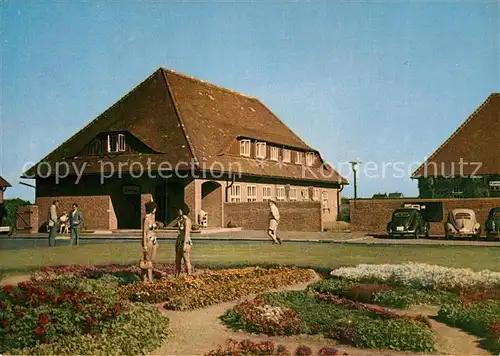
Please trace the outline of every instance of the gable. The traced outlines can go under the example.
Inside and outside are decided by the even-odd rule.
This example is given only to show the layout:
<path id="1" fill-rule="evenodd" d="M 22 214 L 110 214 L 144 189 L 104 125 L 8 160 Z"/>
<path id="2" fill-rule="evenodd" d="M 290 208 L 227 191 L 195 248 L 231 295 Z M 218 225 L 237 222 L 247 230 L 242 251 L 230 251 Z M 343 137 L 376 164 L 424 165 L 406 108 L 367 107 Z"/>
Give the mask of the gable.
<path id="1" fill-rule="evenodd" d="M 155 151 L 128 131 L 119 131 L 117 132 L 104 132 L 100 133 L 93 139 L 78 153 L 74 157 L 104 156 L 109 154 L 108 150 L 108 146 L 110 138 L 109 136 L 116 136 L 112 138 L 115 140 L 117 135 L 123 135 L 124 139 L 124 153 L 129 154 L 149 154 L 160 153 Z M 117 143 L 113 142 L 116 146 Z"/>
<path id="2" fill-rule="evenodd" d="M 24 173 L 25 176 L 33 176 L 39 164 L 44 161 L 53 164 L 60 162 L 71 161 L 82 152 L 100 135 L 107 132 L 129 132 L 133 137 L 147 146 L 149 151 L 163 155 L 162 160 L 170 162 L 186 161 L 190 162 L 193 156 L 179 121 L 164 78 L 161 71 L 157 71 L 150 76 L 86 126 L 55 149 L 34 166 Z"/>
<path id="3" fill-rule="evenodd" d="M 460 127 L 413 173 L 412 178 L 431 176 L 449 176 L 468 175 L 483 175 L 496 174 L 500 173 L 500 94 L 492 93 L 482 105 L 478 107 Z"/>

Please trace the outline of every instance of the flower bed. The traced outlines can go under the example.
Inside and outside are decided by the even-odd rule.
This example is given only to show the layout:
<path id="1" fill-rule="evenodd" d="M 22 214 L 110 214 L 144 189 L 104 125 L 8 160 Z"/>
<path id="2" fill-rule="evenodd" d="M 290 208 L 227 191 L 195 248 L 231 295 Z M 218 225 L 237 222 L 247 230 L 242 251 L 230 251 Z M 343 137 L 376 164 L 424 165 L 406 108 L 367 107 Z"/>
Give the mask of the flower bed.
<path id="1" fill-rule="evenodd" d="M 282 311 L 279 317 L 274 319 L 256 317 L 251 313 L 247 303 L 243 303 L 226 312 L 220 317 L 231 329 L 271 334 L 269 325 L 279 323 L 279 330 L 285 330 L 296 333 L 322 334 L 333 339 L 358 347 L 367 348 L 385 348 L 405 351 L 428 352 L 434 350 L 434 336 L 424 319 L 404 317 L 380 308 L 369 308 L 360 303 L 355 308 L 345 298 L 341 304 L 327 298 L 322 299 L 306 291 L 299 292 L 271 293 L 260 296 L 260 302 L 256 302 L 258 306 L 267 305 L 273 307 L 280 307 Z M 295 313 L 284 314 L 285 310 L 291 310 Z M 297 317 L 301 320 L 299 324 Z M 290 319 L 286 320 L 289 314 Z"/>
<path id="2" fill-rule="evenodd" d="M 330 302 L 336 305 L 339 305 L 367 312 L 367 313 L 383 317 L 389 319 L 403 319 L 420 322 L 425 324 L 426 326 L 431 327 L 430 323 L 427 317 L 420 315 L 416 316 L 412 316 L 404 314 L 400 314 L 380 306 L 372 305 L 354 301 L 344 298 L 336 297 L 336 296 L 320 294 L 319 293 L 315 295 L 318 299 Z"/>
<path id="3" fill-rule="evenodd" d="M 247 295 L 311 280 L 315 275 L 314 270 L 294 268 L 276 268 L 268 269 L 256 267 L 251 268 L 210 271 L 198 276 L 194 276 L 179 278 L 169 278 L 165 280 L 148 284 L 136 283 L 123 287 L 123 294 L 133 301 L 140 301 L 152 303 L 165 302 L 164 308 L 172 310 L 190 310 L 204 307 L 219 303 L 238 299 Z"/>
<path id="4" fill-rule="evenodd" d="M 125 265 L 109 264 L 107 265 L 66 266 L 50 266 L 44 267 L 33 275 L 32 279 L 34 280 L 73 276 L 93 279 L 97 279 L 107 275 L 111 275 L 117 277 L 121 284 L 126 284 L 140 281 L 141 270 L 138 265 Z M 175 265 L 171 264 L 155 264 L 153 273 L 155 279 L 163 279 L 174 275 L 175 271 Z"/>
<path id="5" fill-rule="evenodd" d="M 294 355 L 301 356 L 313 356 L 313 351 L 309 347 L 301 345 L 297 348 L 294 353 L 290 352 L 285 345 L 276 345 L 270 341 L 256 343 L 249 340 L 237 341 L 238 340 L 228 339 L 225 344 L 218 347 L 218 349 L 211 351 L 204 356 L 226 356 L 231 355 L 262 356 L 290 356 Z M 333 347 L 324 347 L 318 351 L 317 356 L 334 356 L 347 355 L 347 353 L 342 353 L 337 349 Z"/>
<path id="6" fill-rule="evenodd" d="M 20 283 L 16 286 L 8 285 L 0 288 L 0 353 L 29 354 L 43 353 L 48 354 L 60 353 L 71 354 L 89 354 L 92 348 L 112 348 L 126 354 L 136 354 L 151 347 L 142 341 L 129 343 L 128 338 L 140 335 L 144 331 L 135 329 L 144 327 L 141 315 L 146 316 L 148 323 L 154 318 L 162 328 L 168 325 L 168 319 L 161 316 L 159 312 L 140 305 L 135 306 L 120 300 L 116 291 L 119 284 L 115 281 L 103 280 L 89 281 L 79 278 L 62 278 L 54 280 L 42 280 Z M 153 344 L 162 341 L 166 335 L 166 329 L 151 335 Z M 105 343 L 112 339 L 113 346 Z M 117 339 L 114 335 L 121 335 L 123 339 Z M 155 330 L 154 322 L 150 327 Z M 87 340 L 82 345 L 81 340 Z"/>
<path id="7" fill-rule="evenodd" d="M 334 270 L 329 273 L 333 276 L 345 278 L 352 281 L 373 282 L 386 283 L 390 285 L 396 285 L 405 286 L 423 289 L 459 290 L 468 289 L 494 289 L 500 287 L 500 273 L 487 270 L 476 272 L 469 269 L 458 269 L 418 263 L 408 263 L 399 265 L 385 264 L 381 265 L 361 264 L 355 267 L 345 267 Z"/>
<path id="8" fill-rule="evenodd" d="M 308 287 L 310 290 L 321 294 L 325 294 L 343 297 L 351 300 L 391 307 L 404 309 L 414 305 L 422 304 L 435 305 L 439 305 L 444 301 L 456 298 L 454 293 L 445 291 L 421 289 L 403 286 L 390 286 L 386 284 L 369 283 L 365 284 L 343 278 L 332 278 L 326 280 L 320 281 Z"/>
<path id="9" fill-rule="evenodd" d="M 448 324 L 462 329 L 476 335 L 484 338 L 483 346 L 489 350 L 496 354 L 500 354 L 500 299 L 493 300 L 473 301 L 462 299 L 454 302 L 450 302 L 442 305 L 438 313 L 438 319 Z"/>
<path id="10" fill-rule="evenodd" d="M 269 335 L 295 335 L 303 333 L 303 328 L 301 320 L 298 314 L 291 309 L 278 306 L 272 306 L 259 299 L 243 302 L 239 304 L 232 310 L 227 312 L 223 319 L 226 323 L 235 326 L 236 324 L 238 329 L 242 329 L 254 333 L 263 333 Z"/>

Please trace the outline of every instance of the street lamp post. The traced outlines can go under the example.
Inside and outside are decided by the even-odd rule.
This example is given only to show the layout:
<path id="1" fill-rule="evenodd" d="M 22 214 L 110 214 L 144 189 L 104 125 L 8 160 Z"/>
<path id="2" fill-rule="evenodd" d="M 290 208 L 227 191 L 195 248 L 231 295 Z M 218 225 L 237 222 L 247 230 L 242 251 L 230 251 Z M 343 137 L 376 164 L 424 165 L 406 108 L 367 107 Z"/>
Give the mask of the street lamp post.
<path id="1" fill-rule="evenodd" d="M 358 199 L 357 198 L 357 175 L 358 165 L 362 162 L 357 161 L 353 160 L 355 161 L 348 162 L 351 164 L 354 175 L 354 200 Z"/>

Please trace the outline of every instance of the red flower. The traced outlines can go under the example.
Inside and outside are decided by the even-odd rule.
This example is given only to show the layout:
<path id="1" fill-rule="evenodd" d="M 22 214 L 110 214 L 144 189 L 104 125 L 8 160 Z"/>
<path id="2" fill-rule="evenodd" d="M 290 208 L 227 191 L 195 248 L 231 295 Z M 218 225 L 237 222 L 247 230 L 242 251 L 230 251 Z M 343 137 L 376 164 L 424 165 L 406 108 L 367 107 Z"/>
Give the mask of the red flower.
<path id="1" fill-rule="evenodd" d="M 18 287 L 22 289 L 27 289 L 29 286 L 29 284 L 25 282 L 20 282 L 19 284 L 18 282 Z"/>
<path id="2" fill-rule="evenodd" d="M 4 292 L 4 293 L 8 294 L 12 293 L 13 289 L 13 286 L 9 284 L 4 286 L 2 287 L 4 288 L 2 288 Z"/>
<path id="3" fill-rule="evenodd" d="M 91 316 L 87 316 L 87 321 L 89 324 L 93 324 L 95 321 L 95 319 Z"/>
<path id="4" fill-rule="evenodd" d="M 45 329 L 43 327 L 39 326 L 33 330 L 33 333 L 40 336 L 41 335 L 45 334 Z"/>
<path id="5" fill-rule="evenodd" d="M 1 324 L 4 328 L 8 328 L 6 327 L 10 324 L 9 323 L 7 319 L 3 319 L 5 320 L 2 320 Z"/>
<path id="6" fill-rule="evenodd" d="M 79 312 L 83 310 L 84 309 L 83 306 L 82 306 L 79 304 L 77 304 L 74 308 L 75 311 Z"/>
<path id="7" fill-rule="evenodd" d="M 247 314 L 247 318 L 250 319 L 252 318 L 252 314 Z"/>
<path id="8" fill-rule="evenodd" d="M 117 313 L 118 312 L 122 309 L 121 308 L 120 304 L 115 304 L 113 307 L 113 311 Z"/>
<path id="9" fill-rule="evenodd" d="M 38 319 L 38 323 L 40 326 L 44 326 L 48 324 L 48 318 L 47 314 L 43 313 L 41 314 L 40 314 Z"/>

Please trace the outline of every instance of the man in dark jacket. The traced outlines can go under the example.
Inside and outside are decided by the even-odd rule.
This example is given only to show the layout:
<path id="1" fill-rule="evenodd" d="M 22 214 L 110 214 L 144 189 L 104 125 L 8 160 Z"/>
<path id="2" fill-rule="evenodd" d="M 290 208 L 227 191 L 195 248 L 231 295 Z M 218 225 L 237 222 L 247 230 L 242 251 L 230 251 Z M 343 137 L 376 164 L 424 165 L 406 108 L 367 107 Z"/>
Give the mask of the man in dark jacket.
<path id="1" fill-rule="evenodd" d="M 80 229 L 81 225 L 83 221 L 83 216 L 76 203 L 74 203 L 72 207 L 73 207 L 73 211 L 70 214 L 69 220 L 70 224 L 70 231 L 71 239 L 70 243 L 73 245 L 79 245 Z"/>

